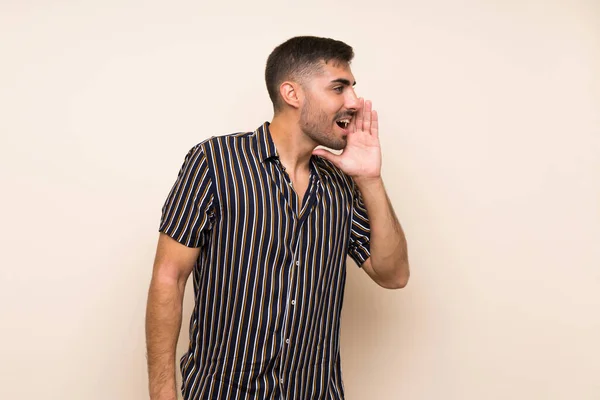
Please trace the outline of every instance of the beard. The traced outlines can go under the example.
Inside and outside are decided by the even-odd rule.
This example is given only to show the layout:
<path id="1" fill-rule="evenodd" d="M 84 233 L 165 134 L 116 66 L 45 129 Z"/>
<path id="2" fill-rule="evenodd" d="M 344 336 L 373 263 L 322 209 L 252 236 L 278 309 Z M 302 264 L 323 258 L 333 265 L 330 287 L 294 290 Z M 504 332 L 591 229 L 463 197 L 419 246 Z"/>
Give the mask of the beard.
<path id="1" fill-rule="evenodd" d="M 334 125 L 337 126 L 335 122 L 342 115 L 337 115 L 332 119 L 323 111 L 318 107 L 314 106 L 307 95 L 304 106 L 301 111 L 299 123 L 302 130 L 305 134 L 319 145 L 335 150 L 342 150 L 346 147 L 347 141 L 345 136 L 337 135 L 334 131 Z"/>

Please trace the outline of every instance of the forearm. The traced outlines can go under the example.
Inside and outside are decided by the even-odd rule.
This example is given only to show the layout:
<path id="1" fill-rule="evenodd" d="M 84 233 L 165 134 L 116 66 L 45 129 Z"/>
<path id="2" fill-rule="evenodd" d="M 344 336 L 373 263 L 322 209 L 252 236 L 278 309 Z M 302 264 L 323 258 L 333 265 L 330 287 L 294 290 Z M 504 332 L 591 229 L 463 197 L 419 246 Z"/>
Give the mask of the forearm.
<path id="1" fill-rule="evenodd" d="M 402 287 L 406 285 L 409 275 L 409 268 L 406 239 L 401 225 L 394 211 L 381 178 L 355 179 L 356 183 L 361 193 L 369 218 L 371 232 L 370 237 L 371 265 L 374 271 L 383 283 L 389 282 L 391 286 Z"/>
<path id="2" fill-rule="evenodd" d="M 181 284 L 174 280 L 164 279 L 155 276 L 152 280 L 149 291 L 146 316 L 146 335 L 150 399 L 155 400 L 173 400 L 177 398 L 176 392 L 175 369 L 175 354 L 177 341 L 180 331 L 182 316 L 182 304 L 184 289 Z"/>

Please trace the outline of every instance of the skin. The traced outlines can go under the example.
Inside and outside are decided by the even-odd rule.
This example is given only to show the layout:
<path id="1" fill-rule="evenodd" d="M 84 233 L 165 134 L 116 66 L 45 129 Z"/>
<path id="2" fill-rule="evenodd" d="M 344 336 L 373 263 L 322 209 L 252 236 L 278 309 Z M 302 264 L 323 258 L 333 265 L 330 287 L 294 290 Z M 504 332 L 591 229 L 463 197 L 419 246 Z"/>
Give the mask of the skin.
<path id="1" fill-rule="evenodd" d="M 376 283 L 385 288 L 403 288 L 408 283 L 409 273 L 406 238 L 386 192 L 381 175 L 381 153 L 378 118 L 370 102 L 357 97 L 353 87 L 355 81 L 348 63 L 324 62 L 320 71 L 302 82 L 290 80 L 281 83 L 280 90 L 283 106 L 274 116 L 270 126 L 270 130 L 282 162 L 300 199 L 304 197 L 308 185 L 310 157 L 314 154 L 327 159 L 354 179 L 362 195 L 369 217 L 371 229 L 371 256 L 361 267 Z M 150 399 L 175 400 L 177 396 L 175 377 L 175 351 L 181 325 L 181 317 L 185 285 L 199 254 L 199 249 L 188 248 L 161 232 L 159 238 L 147 303 L 146 326 Z M 352 115 L 351 125 L 346 129 L 340 128 L 335 121 Z M 344 150 L 340 156 L 323 149 L 314 149 L 321 144 L 330 148 Z"/>

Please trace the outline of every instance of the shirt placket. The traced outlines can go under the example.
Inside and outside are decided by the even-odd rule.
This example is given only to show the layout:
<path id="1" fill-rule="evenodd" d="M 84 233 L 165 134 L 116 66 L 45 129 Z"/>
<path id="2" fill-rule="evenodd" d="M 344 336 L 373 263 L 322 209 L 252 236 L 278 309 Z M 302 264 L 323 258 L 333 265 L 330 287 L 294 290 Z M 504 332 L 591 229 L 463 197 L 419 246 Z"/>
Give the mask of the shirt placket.
<path id="1" fill-rule="evenodd" d="M 295 222 L 295 229 L 293 237 L 293 258 L 288 270 L 288 283 L 287 288 L 284 318 L 284 325 L 282 331 L 281 346 L 278 375 L 282 395 L 285 400 L 286 396 L 286 384 L 289 383 L 286 374 L 288 370 L 288 360 L 293 356 L 293 352 L 296 348 L 294 342 L 292 344 L 294 328 L 292 325 L 295 313 L 299 312 L 298 306 L 300 307 L 298 296 L 297 279 L 302 260 L 301 259 L 302 250 L 300 244 L 305 222 L 313 207 L 317 198 L 318 181 L 317 176 L 312 168 L 309 186 L 305 195 L 307 199 L 302 206 L 301 214 L 292 213 Z M 289 178 L 283 169 L 284 180 L 289 181 Z M 295 196 L 297 202 L 297 197 L 294 192 L 289 195 Z"/>
<path id="2" fill-rule="evenodd" d="M 299 234 L 294 234 L 294 253 L 292 262 L 289 268 L 288 278 L 289 280 L 288 288 L 285 301 L 284 324 L 282 331 L 280 358 L 278 375 L 282 393 L 284 399 L 286 394 L 285 386 L 287 382 L 286 371 L 286 360 L 291 354 L 293 343 L 291 343 L 291 336 L 292 330 L 291 321 L 293 321 L 296 310 L 297 301 L 296 297 L 297 293 L 296 282 L 297 272 L 300 265 L 299 252 Z"/>

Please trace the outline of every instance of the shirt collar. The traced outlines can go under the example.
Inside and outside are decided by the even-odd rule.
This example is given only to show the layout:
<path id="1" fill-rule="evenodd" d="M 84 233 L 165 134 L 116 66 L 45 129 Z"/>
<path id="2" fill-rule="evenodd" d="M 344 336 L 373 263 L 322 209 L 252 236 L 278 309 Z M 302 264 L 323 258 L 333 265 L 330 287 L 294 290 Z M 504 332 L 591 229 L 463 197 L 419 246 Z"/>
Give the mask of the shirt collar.
<path id="1" fill-rule="evenodd" d="M 273 158 L 279 158 L 278 153 L 270 132 L 269 127 L 270 123 L 268 121 L 256 129 L 255 134 L 258 150 L 258 155 L 261 162 L 263 163 L 267 160 Z M 311 160 L 311 167 L 316 173 L 317 180 L 321 181 L 325 175 L 321 173 L 320 157 L 312 155 Z"/>
<path id="2" fill-rule="evenodd" d="M 270 122 L 265 122 L 255 131 L 258 148 L 258 155 L 261 162 L 264 162 L 269 159 L 278 157 L 277 150 L 275 144 L 272 139 L 269 129 Z"/>

